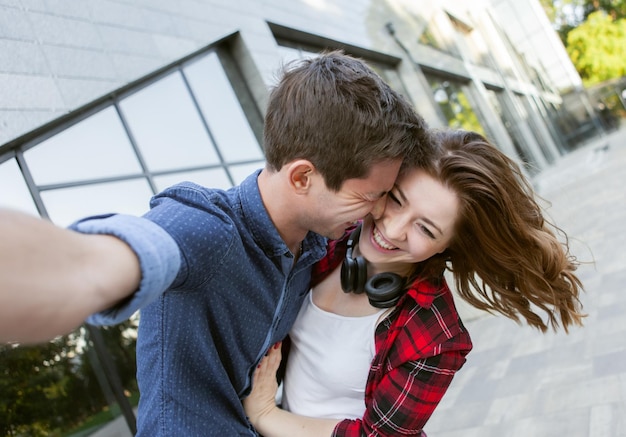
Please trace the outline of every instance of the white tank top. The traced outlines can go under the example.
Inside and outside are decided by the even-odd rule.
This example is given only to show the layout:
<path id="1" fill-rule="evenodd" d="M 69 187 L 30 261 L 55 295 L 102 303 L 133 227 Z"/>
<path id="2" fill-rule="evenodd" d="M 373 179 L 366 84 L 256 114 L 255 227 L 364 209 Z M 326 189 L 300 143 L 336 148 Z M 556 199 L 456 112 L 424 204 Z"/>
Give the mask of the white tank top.
<path id="1" fill-rule="evenodd" d="M 346 317 L 322 310 L 313 303 L 312 293 L 309 293 L 290 332 L 292 342 L 284 382 L 282 402 L 283 408 L 297 414 L 319 418 L 352 419 L 362 418 L 365 410 L 364 393 L 371 362 L 375 353 L 375 329 L 379 318 L 385 309 L 371 315 L 359 317 Z"/>

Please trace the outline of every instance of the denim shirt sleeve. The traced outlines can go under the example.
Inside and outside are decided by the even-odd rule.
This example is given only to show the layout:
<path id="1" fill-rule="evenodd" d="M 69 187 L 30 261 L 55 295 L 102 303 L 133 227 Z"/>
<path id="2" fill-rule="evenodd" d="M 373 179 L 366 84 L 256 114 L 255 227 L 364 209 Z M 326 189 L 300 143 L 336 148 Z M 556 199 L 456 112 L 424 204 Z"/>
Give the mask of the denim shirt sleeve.
<path id="1" fill-rule="evenodd" d="M 90 217 L 79 221 L 71 225 L 70 229 L 83 233 L 96 234 L 107 234 L 115 236 L 127 243 L 138 256 L 141 270 L 141 280 L 139 288 L 131 297 L 119 305 L 104 311 L 88 316 L 87 323 L 95 325 L 110 325 L 122 322 L 127 319 L 138 310 L 144 307 L 158 298 L 171 284 L 176 276 L 181 264 L 181 259 L 178 247 L 173 238 L 159 226 L 147 219 L 128 215 L 117 214 L 111 215 Z"/>

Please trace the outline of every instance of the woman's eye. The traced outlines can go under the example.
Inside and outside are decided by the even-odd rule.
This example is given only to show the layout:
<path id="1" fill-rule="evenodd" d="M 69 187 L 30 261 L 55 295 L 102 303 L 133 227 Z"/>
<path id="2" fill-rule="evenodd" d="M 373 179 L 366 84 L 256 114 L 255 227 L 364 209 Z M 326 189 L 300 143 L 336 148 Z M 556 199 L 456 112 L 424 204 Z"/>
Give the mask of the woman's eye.
<path id="1" fill-rule="evenodd" d="M 392 191 L 388 192 L 388 197 L 394 202 L 399 205 L 401 205 L 400 201 L 399 200 L 395 195 Z"/>
<path id="2" fill-rule="evenodd" d="M 434 239 L 435 237 L 433 233 L 426 227 L 422 225 L 420 225 L 420 227 L 422 230 L 429 238 Z"/>

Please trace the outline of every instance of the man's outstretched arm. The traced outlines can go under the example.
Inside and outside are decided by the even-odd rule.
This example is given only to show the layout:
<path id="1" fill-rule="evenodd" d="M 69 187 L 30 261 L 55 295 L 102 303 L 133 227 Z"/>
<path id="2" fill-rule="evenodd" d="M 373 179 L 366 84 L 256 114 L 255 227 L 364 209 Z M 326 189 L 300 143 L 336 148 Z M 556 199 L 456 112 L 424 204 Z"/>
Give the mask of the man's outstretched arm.
<path id="1" fill-rule="evenodd" d="M 13 342 L 30 343 L 41 342 L 71 331 L 81 324 L 90 314 L 110 308 L 137 290 L 141 279 L 141 271 L 139 261 L 134 251 L 123 241 L 113 236 L 83 234 L 58 227 L 48 221 L 10 210 L 0 209 L 0 342 Z"/>

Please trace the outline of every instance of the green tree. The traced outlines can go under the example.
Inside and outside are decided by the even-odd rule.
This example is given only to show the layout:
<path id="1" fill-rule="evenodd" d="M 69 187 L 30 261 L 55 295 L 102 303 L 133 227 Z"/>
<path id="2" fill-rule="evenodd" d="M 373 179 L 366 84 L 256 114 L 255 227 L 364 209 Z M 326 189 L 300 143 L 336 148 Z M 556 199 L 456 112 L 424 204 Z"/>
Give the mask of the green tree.
<path id="1" fill-rule="evenodd" d="M 586 21 L 591 14 L 598 11 L 604 11 L 616 21 L 621 19 L 626 18 L 626 0 L 539 0 L 549 19 L 558 33 L 564 45 L 567 45 L 567 35 L 574 29 Z"/>
<path id="2" fill-rule="evenodd" d="M 583 7 L 585 20 L 593 13 L 599 11 L 604 11 L 615 20 L 626 18 L 626 0 L 585 0 L 583 3 Z"/>
<path id="3" fill-rule="evenodd" d="M 604 11 L 597 11 L 590 14 L 585 22 L 568 33 L 566 49 L 574 65 L 586 86 L 602 82 L 609 79 L 618 78 L 626 75 L 626 19 L 615 20 Z"/>
<path id="4" fill-rule="evenodd" d="M 15 345 L 0 345 L 0 437 L 41 437 L 59 436 L 69 429 L 79 425 L 92 416 L 109 408 L 109 402 L 105 397 L 94 367 L 86 352 L 92 346 L 86 341 L 84 327 L 70 334 L 57 338 L 51 342 L 35 346 Z M 136 392 L 135 369 L 135 343 L 137 324 L 136 319 L 102 330 L 107 352 L 116 366 L 122 383 L 129 393 Z"/>
<path id="5" fill-rule="evenodd" d="M 2 346 L 0 354 L 0 433 L 5 436 L 48 436 L 59 421 L 64 419 L 63 408 L 64 400 L 71 390 L 71 382 L 68 376 L 72 363 L 64 357 L 65 344 L 61 339 L 41 346 L 32 347 Z"/>

